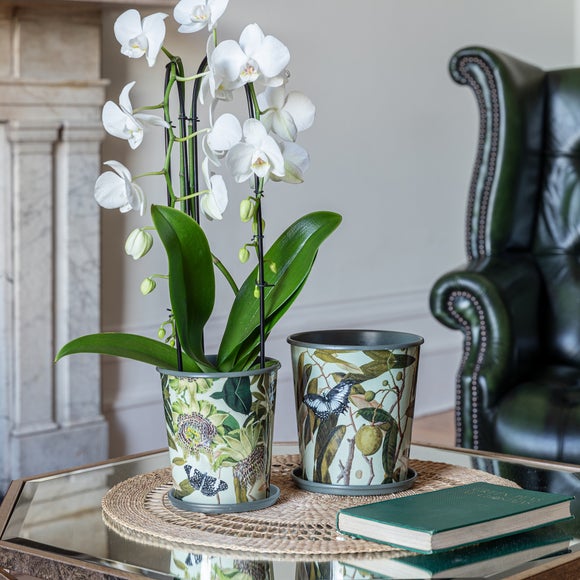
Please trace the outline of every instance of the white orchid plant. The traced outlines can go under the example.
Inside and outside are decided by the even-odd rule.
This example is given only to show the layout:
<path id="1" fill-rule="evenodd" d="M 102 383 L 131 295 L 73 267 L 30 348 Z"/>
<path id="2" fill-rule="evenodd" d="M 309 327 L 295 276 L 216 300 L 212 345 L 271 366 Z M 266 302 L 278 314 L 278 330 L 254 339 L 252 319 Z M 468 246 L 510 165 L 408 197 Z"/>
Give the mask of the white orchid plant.
<path id="1" fill-rule="evenodd" d="M 152 175 L 164 175 L 168 201 L 150 206 L 152 223 L 132 231 L 124 248 L 135 260 L 145 256 L 154 242 L 151 231 L 156 231 L 167 253 L 171 317 L 161 326 L 158 339 L 123 333 L 101 333 L 80 337 L 66 344 L 57 355 L 57 360 L 69 354 L 90 352 L 131 358 L 166 369 L 196 372 L 237 371 L 266 366 L 265 340 L 277 321 L 287 311 L 303 287 L 313 265 L 320 244 L 334 231 L 342 219 L 338 214 L 322 211 L 309 214 L 294 222 L 265 252 L 262 209 L 266 182 L 302 183 L 310 156 L 296 141 L 298 134 L 311 126 L 316 112 L 311 100 L 298 91 L 287 92 L 289 51 L 281 41 L 263 33 L 258 24 L 249 24 L 238 39 L 218 42 L 217 22 L 227 8 L 228 0 L 180 0 L 172 12 L 182 34 L 208 30 L 207 52 L 199 67 L 187 76 L 182 60 L 164 47 L 166 14 L 158 13 L 142 18 L 136 9 L 127 10 L 115 21 L 114 32 L 123 54 L 130 58 L 145 58 L 152 68 L 161 52 L 167 57 L 163 102 L 134 109 L 130 96 L 134 81 L 123 87 L 118 103 L 106 102 L 101 115 L 106 132 L 128 142 L 131 149 L 138 149 L 150 128 L 164 131 L 166 157 L 161 170 L 134 177 L 128 168 L 114 160 L 104 163 L 113 171 L 105 171 L 95 183 L 95 198 L 102 207 L 145 215 L 147 204 L 145 189 L 137 181 Z M 239 288 L 221 261 L 214 255 L 200 223 L 204 219 L 221 221 L 228 205 L 228 193 L 222 173 L 228 170 L 236 183 L 250 182 L 250 192 L 240 200 L 240 219 L 251 224 L 251 240 L 238 251 L 239 260 L 246 263 L 254 250 L 257 264 Z M 217 356 L 208 357 L 204 351 L 204 328 L 214 308 L 216 268 L 223 276 L 235 294 Z M 245 95 L 249 115 L 242 123 L 232 113 L 215 114 L 224 102 L 232 101 L 240 89 Z M 156 287 L 154 277 L 147 277 L 140 286 L 145 295 Z M 198 102 L 207 108 L 208 125 L 200 127 Z M 190 112 L 186 114 L 188 87 Z"/>

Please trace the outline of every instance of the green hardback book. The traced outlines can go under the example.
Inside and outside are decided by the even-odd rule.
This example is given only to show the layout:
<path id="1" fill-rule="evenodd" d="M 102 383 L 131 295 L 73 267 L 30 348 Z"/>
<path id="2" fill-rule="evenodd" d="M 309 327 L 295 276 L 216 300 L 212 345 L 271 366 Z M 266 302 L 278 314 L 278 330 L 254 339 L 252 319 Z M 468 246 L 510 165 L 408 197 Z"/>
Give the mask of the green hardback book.
<path id="1" fill-rule="evenodd" d="M 571 496 L 534 491 L 481 482 L 372 503 L 340 510 L 337 515 L 337 528 L 342 533 L 421 552 L 428 553 L 492 539 L 545 525 L 572 517 L 570 509 Z"/>
<path id="2" fill-rule="evenodd" d="M 572 537 L 559 530 L 556 525 L 548 528 L 515 534 L 507 538 L 505 537 L 474 545 L 431 554 L 409 553 L 405 556 L 392 558 L 368 558 L 360 557 L 344 564 L 363 572 L 362 577 L 383 578 L 411 579 L 434 578 L 481 578 L 494 574 L 502 573 L 532 561 L 568 552 Z"/>

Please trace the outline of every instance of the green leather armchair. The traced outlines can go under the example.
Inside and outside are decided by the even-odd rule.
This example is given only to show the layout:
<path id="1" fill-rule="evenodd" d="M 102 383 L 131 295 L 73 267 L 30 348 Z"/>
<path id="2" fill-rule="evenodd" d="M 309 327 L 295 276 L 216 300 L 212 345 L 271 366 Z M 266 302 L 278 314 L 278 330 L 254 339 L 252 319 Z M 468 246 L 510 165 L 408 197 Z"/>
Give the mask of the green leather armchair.
<path id="1" fill-rule="evenodd" d="M 479 140 L 467 206 L 466 229 L 467 264 L 439 278 L 431 291 L 431 311 L 441 323 L 464 333 L 464 350 L 457 377 L 456 442 L 458 446 L 580 464 L 580 69 L 545 71 L 500 52 L 472 46 L 457 52 L 450 61 L 450 72 L 455 82 L 469 86 L 475 94 L 480 116 Z"/>

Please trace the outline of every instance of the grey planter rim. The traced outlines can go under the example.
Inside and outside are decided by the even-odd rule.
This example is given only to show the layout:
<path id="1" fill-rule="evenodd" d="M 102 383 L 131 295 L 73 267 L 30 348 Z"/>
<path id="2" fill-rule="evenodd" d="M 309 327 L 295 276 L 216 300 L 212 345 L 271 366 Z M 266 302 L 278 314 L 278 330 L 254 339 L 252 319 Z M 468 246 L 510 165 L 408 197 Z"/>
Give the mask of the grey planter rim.
<path id="1" fill-rule="evenodd" d="M 189 372 L 165 369 L 156 366 L 156 370 L 162 375 L 166 375 L 184 378 L 210 378 L 215 379 L 220 378 L 249 377 L 273 372 L 278 371 L 281 367 L 281 363 L 276 359 L 266 357 L 266 366 L 262 368 L 252 369 L 244 371 L 217 372 Z M 209 360 L 215 359 L 214 355 L 208 357 Z"/>
<path id="2" fill-rule="evenodd" d="M 288 344 L 301 347 L 340 350 L 383 349 L 394 349 L 420 345 L 424 343 L 424 338 L 416 334 L 406 332 L 386 330 L 354 329 L 327 329 L 301 332 L 290 335 L 287 339 Z"/>

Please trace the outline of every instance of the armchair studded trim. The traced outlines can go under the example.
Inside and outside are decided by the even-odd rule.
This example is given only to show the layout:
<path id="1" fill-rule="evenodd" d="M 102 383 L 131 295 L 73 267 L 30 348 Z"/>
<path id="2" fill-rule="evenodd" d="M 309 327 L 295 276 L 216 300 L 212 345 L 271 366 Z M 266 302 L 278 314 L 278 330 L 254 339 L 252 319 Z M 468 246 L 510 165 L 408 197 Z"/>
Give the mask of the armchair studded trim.
<path id="1" fill-rule="evenodd" d="M 495 176 L 501 125 L 501 114 L 496 80 L 492 67 L 488 61 L 480 55 L 475 55 L 465 51 L 457 53 L 451 60 L 449 66 L 451 75 L 457 83 L 467 85 L 473 90 L 477 101 L 479 113 L 479 138 L 474 169 L 469 190 L 465 229 L 466 253 L 469 260 L 486 255 L 486 230 L 489 201 Z M 478 199 L 477 211 L 474 210 Z"/>
<path id="2" fill-rule="evenodd" d="M 462 415 L 463 411 L 467 406 L 464 402 L 465 391 L 462 387 L 464 372 L 470 359 L 475 358 L 475 361 L 470 370 L 471 384 L 469 390 L 471 397 L 470 405 L 471 411 L 470 423 L 471 427 L 471 440 L 473 449 L 479 449 L 479 411 L 480 407 L 478 383 L 479 373 L 485 356 L 487 343 L 487 331 L 484 310 L 475 296 L 466 290 L 455 290 L 450 293 L 446 305 L 450 317 L 454 319 L 464 335 L 463 355 L 460 364 L 456 380 L 456 403 L 455 410 L 456 446 L 462 446 L 464 438 L 463 427 L 464 423 Z M 474 356 L 471 350 L 474 346 L 472 323 L 455 307 L 460 300 L 467 300 L 471 306 L 470 310 L 476 314 L 479 320 L 479 339 L 475 345 L 476 351 Z"/>

